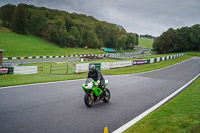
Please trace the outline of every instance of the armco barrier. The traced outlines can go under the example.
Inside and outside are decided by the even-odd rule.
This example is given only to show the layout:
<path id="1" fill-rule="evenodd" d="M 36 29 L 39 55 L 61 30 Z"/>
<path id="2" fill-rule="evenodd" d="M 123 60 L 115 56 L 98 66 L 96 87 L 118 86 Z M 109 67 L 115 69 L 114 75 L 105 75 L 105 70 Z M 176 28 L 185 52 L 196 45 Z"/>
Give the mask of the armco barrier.
<path id="1" fill-rule="evenodd" d="M 149 64 L 158 62 L 167 60 L 174 59 L 185 55 L 182 53 L 180 54 L 172 55 L 168 56 L 160 57 L 149 59 L 147 59 L 147 64 Z"/>

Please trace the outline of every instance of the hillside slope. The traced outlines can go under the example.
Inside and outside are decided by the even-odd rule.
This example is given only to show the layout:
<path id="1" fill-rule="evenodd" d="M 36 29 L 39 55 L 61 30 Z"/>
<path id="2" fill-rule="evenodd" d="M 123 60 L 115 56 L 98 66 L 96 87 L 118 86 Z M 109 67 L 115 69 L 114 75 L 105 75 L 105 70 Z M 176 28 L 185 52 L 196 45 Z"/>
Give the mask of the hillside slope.
<path id="1" fill-rule="evenodd" d="M 0 27 L 0 49 L 4 49 L 4 57 L 8 57 L 25 56 L 36 56 L 55 55 L 62 55 L 81 54 L 88 54 L 105 53 L 99 49 L 93 49 L 75 48 L 61 48 L 54 44 L 46 41 L 37 37 L 30 35 L 25 35 L 17 34 L 12 32 L 8 29 L 4 27 Z"/>
<path id="2" fill-rule="evenodd" d="M 140 46 L 144 48 L 152 49 L 153 47 L 153 39 L 145 38 L 137 38 L 139 39 L 139 43 L 138 46 Z"/>

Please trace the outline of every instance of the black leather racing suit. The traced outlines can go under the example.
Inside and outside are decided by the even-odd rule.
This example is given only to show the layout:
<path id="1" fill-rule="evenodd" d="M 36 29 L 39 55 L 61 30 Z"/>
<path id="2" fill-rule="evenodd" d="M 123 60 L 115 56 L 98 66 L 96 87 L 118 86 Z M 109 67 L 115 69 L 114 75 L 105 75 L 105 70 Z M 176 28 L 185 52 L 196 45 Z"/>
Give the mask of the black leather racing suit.
<path id="1" fill-rule="evenodd" d="M 94 71 L 88 73 L 88 77 L 86 78 L 91 78 L 95 81 L 101 80 L 100 81 L 100 87 L 102 88 L 103 85 L 104 87 L 104 79 L 100 71 L 96 69 L 92 70 Z"/>

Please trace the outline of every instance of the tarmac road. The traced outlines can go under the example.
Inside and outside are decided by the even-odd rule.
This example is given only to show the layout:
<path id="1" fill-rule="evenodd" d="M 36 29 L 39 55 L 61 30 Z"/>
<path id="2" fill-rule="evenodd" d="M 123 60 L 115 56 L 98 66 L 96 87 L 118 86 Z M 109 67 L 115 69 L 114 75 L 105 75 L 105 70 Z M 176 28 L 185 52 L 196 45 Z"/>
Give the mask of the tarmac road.
<path id="1" fill-rule="evenodd" d="M 83 100 L 84 93 L 81 87 L 85 80 L 69 81 L 59 82 L 55 83 L 41 84 L 14 87 L 0 88 L 0 133 L 103 133 L 104 127 L 107 126 L 110 132 L 115 130 L 151 107 L 178 89 L 200 73 L 200 57 L 196 57 L 179 64 L 160 70 L 147 73 L 123 75 L 119 76 L 109 76 L 105 77 L 110 80 L 108 86 L 111 92 L 111 99 L 110 103 L 106 103 L 100 102 L 96 104 L 91 108 L 86 107 Z"/>
<path id="2" fill-rule="evenodd" d="M 59 59 L 39 59 L 25 60 L 15 60 L 3 61 L 3 65 L 7 65 L 18 66 L 20 64 L 32 63 L 43 62 L 63 62 L 67 61 L 65 62 L 72 61 L 77 61 L 81 58 L 61 58 Z"/>

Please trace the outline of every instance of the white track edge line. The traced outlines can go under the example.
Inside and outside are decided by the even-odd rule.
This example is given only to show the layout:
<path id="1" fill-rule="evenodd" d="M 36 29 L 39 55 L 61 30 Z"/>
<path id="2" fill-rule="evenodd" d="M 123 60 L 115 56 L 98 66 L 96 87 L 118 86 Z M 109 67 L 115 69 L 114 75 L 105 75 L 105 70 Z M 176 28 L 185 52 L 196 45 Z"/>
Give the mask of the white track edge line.
<path id="1" fill-rule="evenodd" d="M 73 80 L 59 81 L 50 82 L 40 83 L 35 83 L 31 84 L 19 85 L 12 86 L 0 87 L 0 90 L 8 88 L 22 87 L 29 86 L 38 85 L 42 85 L 56 83 L 70 82 L 73 81 L 71 82 L 75 81 L 84 80 L 86 79 L 75 79 L 77 80 Z M 157 71 L 171 67 L 185 62 L 190 60 L 194 58 L 195 57 L 188 59 L 184 61 L 180 62 L 176 64 L 171 65 L 167 67 L 162 68 L 155 70 L 145 72 L 130 74 L 119 75 L 115 75 L 103 76 L 106 77 L 110 77 L 121 76 L 132 75 L 136 75 L 145 73 L 149 73 L 152 72 Z"/>
<path id="2" fill-rule="evenodd" d="M 161 106 L 166 102 L 177 94 L 181 91 L 186 87 L 189 85 L 200 76 L 200 72 L 199 74 L 187 83 L 173 93 L 158 103 L 144 112 L 133 119 L 116 130 L 111 133 L 121 133 L 125 131 L 127 129 L 132 126 L 137 122 L 143 118 L 147 115 Z"/>
<path id="3" fill-rule="evenodd" d="M 28 84 L 22 85 L 10 86 L 4 87 L 0 87 L 0 91 L 1 89 L 12 88 L 21 87 L 30 86 L 39 85 L 43 85 L 55 83 L 59 83 L 70 82 L 82 80 L 86 80 L 84 79 L 75 79 L 77 80 L 72 80 L 60 81 L 48 82 L 42 83 L 38 83 Z"/>

